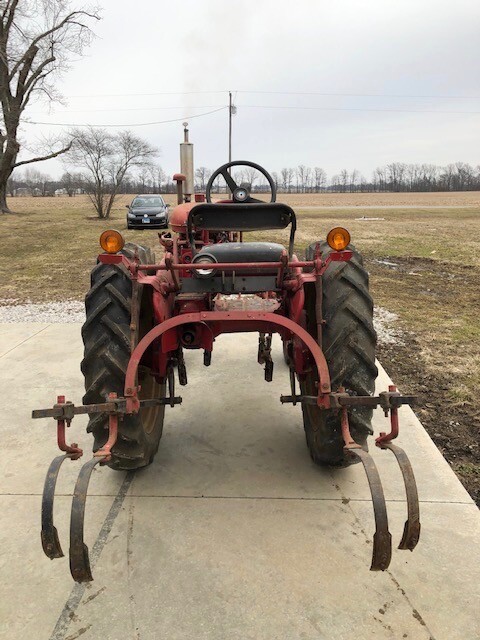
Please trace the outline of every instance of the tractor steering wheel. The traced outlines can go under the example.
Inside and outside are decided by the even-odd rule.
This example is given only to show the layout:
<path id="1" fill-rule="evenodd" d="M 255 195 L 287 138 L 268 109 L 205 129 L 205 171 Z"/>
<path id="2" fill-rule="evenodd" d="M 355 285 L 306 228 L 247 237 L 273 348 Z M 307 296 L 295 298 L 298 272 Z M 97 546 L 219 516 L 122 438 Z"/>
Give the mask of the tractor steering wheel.
<path id="1" fill-rule="evenodd" d="M 267 180 L 269 184 L 271 192 L 270 203 L 276 202 L 276 189 L 274 181 L 268 172 L 259 165 L 248 161 L 234 161 L 223 165 L 216 170 L 209 179 L 206 189 L 206 202 L 212 203 L 211 197 L 212 187 L 214 182 L 221 174 L 232 194 L 233 203 L 264 203 L 264 201 L 251 197 L 250 194 L 251 187 L 244 184 L 237 185 L 235 181 L 227 169 L 238 166 L 247 166 L 255 169 L 261 173 Z"/>

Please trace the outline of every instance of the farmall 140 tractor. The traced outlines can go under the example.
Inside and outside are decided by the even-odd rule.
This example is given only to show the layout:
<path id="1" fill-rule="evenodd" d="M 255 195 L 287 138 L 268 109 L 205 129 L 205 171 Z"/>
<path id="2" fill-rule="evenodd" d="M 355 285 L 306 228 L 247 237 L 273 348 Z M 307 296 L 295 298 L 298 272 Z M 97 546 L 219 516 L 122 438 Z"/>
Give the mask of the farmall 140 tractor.
<path id="1" fill-rule="evenodd" d="M 398 407 L 412 403 L 414 398 L 400 395 L 394 386 L 374 397 L 376 336 L 372 321 L 373 303 L 368 290 L 368 275 L 359 252 L 350 243 L 349 231 L 338 227 L 329 231 L 325 241 L 313 241 L 302 261 L 293 252 L 297 218 L 291 207 L 276 201 L 276 188 L 270 175 L 258 165 L 248 162 L 231 162 L 213 173 L 206 188 L 206 202 L 180 203 L 170 215 L 170 231 L 158 234 L 164 255 L 157 263 L 151 250 L 124 241 L 119 231 L 104 231 L 99 242 L 104 250 L 91 274 L 91 288 L 86 297 L 86 320 L 82 332 L 85 349 L 81 367 L 85 380 L 84 406 L 76 406 L 61 396 L 53 408 L 33 411 L 34 418 L 52 417 L 56 420 L 58 446 L 64 453 L 53 460 L 47 474 L 42 503 L 42 546 L 49 559 L 64 556 L 53 521 L 53 503 L 57 474 L 64 459 L 76 460 L 83 454 L 76 444 L 66 444 L 65 431 L 76 414 L 89 414 L 88 432 L 93 436 L 93 457 L 82 466 L 73 495 L 70 536 L 70 570 L 75 581 L 92 580 L 88 551 L 83 538 L 86 496 L 92 469 L 99 464 L 118 470 L 133 470 L 152 464 L 162 435 L 165 410 L 182 402 L 174 387 L 188 383 L 183 349 L 203 349 L 204 365 L 209 367 L 216 337 L 223 333 L 252 332 L 259 333 L 258 362 L 265 367 L 265 381 L 272 381 L 271 335 L 281 335 L 292 388 L 279 401 L 300 405 L 308 449 L 313 462 L 320 465 L 345 465 L 357 460 L 363 464 L 371 489 L 376 527 L 373 542 L 372 570 L 386 570 L 392 555 L 385 500 L 377 468 L 368 451 L 367 438 L 372 435 L 371 422 L 373 408 L 379 405 L 390 418 L 390 431 L 377 436 L 375 446 L 392 451 L 401 468 L 405 482 L 408 516 L 399 548 L 414 550 L 420 534 L 418 499 L 413 472 L 404 451 L 391 443 L 398 433 Z M 229 170 L 244 164 L 261 172 L 271 187 L 269 203 L 252 197 L 249 186 L 236 183 Z M 243 242 L 244 231 L 291 229 L 287 246 L 271 242 Z M 219 175 L 224 178 L 232 197 L 212 203 L 212 188 Z M 177 175 L 180 193 L 183 176 Z"/>

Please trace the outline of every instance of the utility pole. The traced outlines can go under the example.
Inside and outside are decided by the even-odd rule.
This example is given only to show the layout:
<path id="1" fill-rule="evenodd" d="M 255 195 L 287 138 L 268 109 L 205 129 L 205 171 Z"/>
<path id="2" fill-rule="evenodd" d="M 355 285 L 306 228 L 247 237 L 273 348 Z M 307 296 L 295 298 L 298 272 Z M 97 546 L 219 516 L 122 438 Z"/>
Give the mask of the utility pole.
<path id="1" fill-rule="evenodd" d="M 233 93 L 229 92 L 229 142 L 228 157 L 228 161 L 231 162 L 232 160 L 232 119 L 233 111 L 232 98 L 232 94 Z"/>

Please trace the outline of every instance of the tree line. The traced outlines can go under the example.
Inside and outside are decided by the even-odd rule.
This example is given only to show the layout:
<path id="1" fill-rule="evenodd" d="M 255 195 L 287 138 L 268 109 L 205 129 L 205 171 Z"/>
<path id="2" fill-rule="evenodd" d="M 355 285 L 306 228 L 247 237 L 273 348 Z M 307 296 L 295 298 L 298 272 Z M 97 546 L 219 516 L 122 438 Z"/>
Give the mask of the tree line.
<path id="1" fill-rule="evenodd" d="M 408 192 L 457 191 L 480 190 L 480 164 L 475 167 L 467 163 L 457 162 L 442 166 L 424 163 L 420 164 L 410 164 L 398 162 L 393 162 L 384 166 L 376 168 L 369 179 L 356 169 L 344 169 L 329 177 L 322 167 L 309 167 L 304 165 L 273 171 L 271 175 L 276 188 L 279 192 L 288 193 L 353 192 Z M 233 176 L 237 184 L 248 183 L 255 192 L 267 191 L 269 187 L 264 178 L 254 169 L 247 169 L 233 172 Z M 199 190 L 204 190 L 212 171 L 204 166 L 195 170 L 196 185 Z M 226 191 L 226 186 L 220 177 L 214 184 L 215 191 Z"/>
<path id="2" fill-rule="evenodd" d="M 392 163 L 375 169 L 369 181 L 356 169 L 349 171 L 345 169 L 329 178 L 324 170 L 318 167 L 311 168 L 301 164 L 295 168 L 286 168 L 271 174 L 277 190 L 283 193 L 362 192 L 415 192 L 480 190 L 480 166 L 474 167 L 467 163 L 457 162 L 446 165 Z M 147 156 L 139 165 L 139 159 L 134 160 L 139 169 L 132 174 L 130 163 L 125 171 L 119 171 L 118 162 L 114 160 L 115 151 L 110 147 L 108 154 L 104 148 L 103 158 L 97 157 L 96 181 L 85 158 L 78 151 L 66 154 L 64 161 L 65 166 L 76 164 L 77 168 L 83 167 L 82 171 L 68 169 L 58 178 L 53 178 L 48 174 L 33 168 L 15 171 L 7 182 L 7 192 L 10 197 L 25 195 L 42 196 L 67 195 L 71 197 L 79 194 L 102 193 L 109 197 L 114 193 L 176 193 L 176 186 L 172 178 L 162 167 L 151 160 L 154 150 L 149 148 Z M 234 171 L 233 176 L 238 184 L 248 183 L 254 192 L 266 192 L 270 187 L 253 168 L 242 171 Z M 201 192 L 205 190 L 212 171 L 202 165 L 195 172 L 195 189 Z M 219 180 L 214 185 L 214 192 L 226 192 L 226 185 Z"/>

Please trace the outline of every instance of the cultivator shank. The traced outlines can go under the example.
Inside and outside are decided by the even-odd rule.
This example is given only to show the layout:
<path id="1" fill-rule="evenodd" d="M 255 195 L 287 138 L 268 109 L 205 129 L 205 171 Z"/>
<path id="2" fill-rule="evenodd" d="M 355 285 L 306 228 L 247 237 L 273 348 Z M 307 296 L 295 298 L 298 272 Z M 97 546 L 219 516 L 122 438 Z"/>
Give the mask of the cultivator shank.
<path id="1" fill-rule="evenodd" d="M 398 549 L 414 551 L 420 536 L 420 522 L 418 493 L 412 467 L 407 455 L 403 449 L 390 442 L 398 436 L 399 428 L 398 408 L 405 404 L 412 405 L 415 401 L 415 396 L 401 396 L 395 386 L 391 385 L 387 392 L 382 392 L 377 396 L 350 396 L 341 388 L 338 393 L 329 393 L 330 408 L 340 412 L 342 433 L 345 453 L 350 456 L 357 457 L 362 464 L 366 474 L 371 494 L 374 513 L 375 529 L 373 540 L 372 560 L 370 570 L 375 571 L 388 569 L 392 554 L 392 538 L 389 530 L 387 510 L 383 488 L 377 467 L 371 455 L 351 437 L 348 415 L 348 407 L 356 407 L 365 406 L 382 408 L 387 418 L 390 414 L 391 429 L 389 433 L 381 432 L 374 443 L 381 449 L 388 449 L 393 452 L 402 472 L 406 493 L 408 516 Z M 295 380 L 292 380 L 292 395 L 280 397 L 281 402 L 295 404 L 299 402 L 314 404 L 318 399 L 314 396 L 295 395 Z"/>
<path id="2" fill-rule="evenodd" d="M 117 393 L 110 393 L 106 403 L 76 406 L 70 402 L 66 402 L 64 396 L 59 396 L 55 405 L 50 409 L 33 410 L 32 418 L 52 417 L 57 423 L 57 442 L 59 447 L 65 454 L 54 458 L 49 467 L 44 485 L 41 513 L 41 540 L 44 553 L 51 559 L 64 557 L 57 530 L 53 521 L 53 512 L 56 484 L 61 465 L 67 459 L 74 461 L 82 457 L 83 451 L 74 443 L 67 445 L 65 439 L 65 428 L 69 427 L 75 415 L 104 413 L 108 415 L 109 430 L 107 440 L 103 447 L 93 453 L 93 457 L 81 467 L 74 490 L 71 510 L 69 558 L 71 575 L 76 582 L 84 582 L 93 580 L 90 564 L 88 547 L 84 542 L 84 526 L 87 492 L 93 469 L 98 465 L 103 465 L 109 462 L 118 436 L 118 422 L 126 412 L 127 398 L 117 398 Z M 167 398 L 143 400 L 138 401 L 139 408 L 161 405 L 174 406 L 182 402 L 182 398 L 170 394 Z"/>

